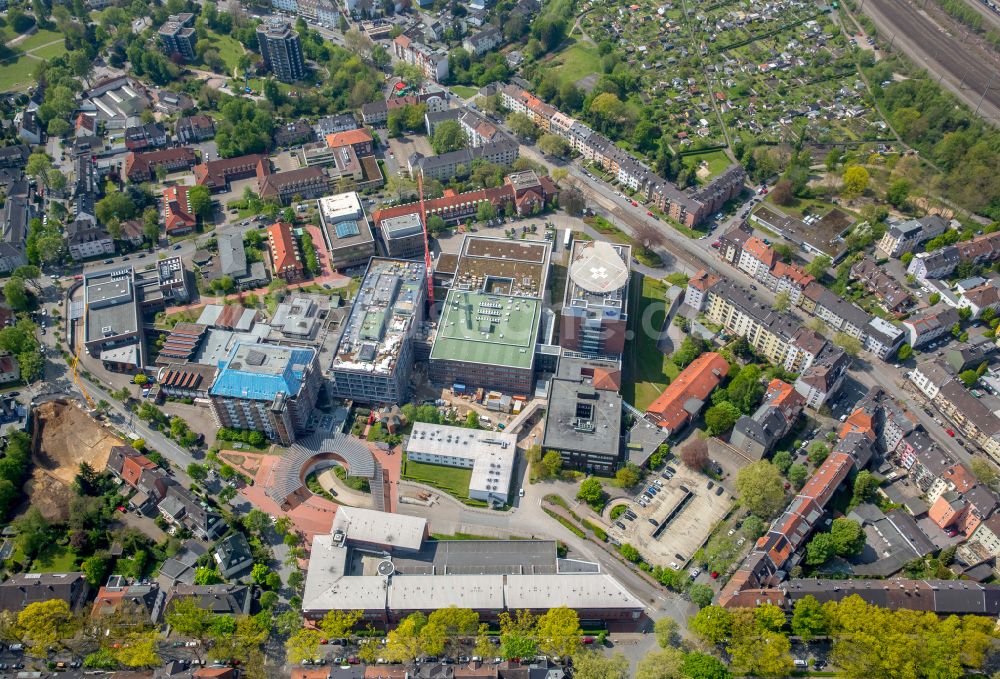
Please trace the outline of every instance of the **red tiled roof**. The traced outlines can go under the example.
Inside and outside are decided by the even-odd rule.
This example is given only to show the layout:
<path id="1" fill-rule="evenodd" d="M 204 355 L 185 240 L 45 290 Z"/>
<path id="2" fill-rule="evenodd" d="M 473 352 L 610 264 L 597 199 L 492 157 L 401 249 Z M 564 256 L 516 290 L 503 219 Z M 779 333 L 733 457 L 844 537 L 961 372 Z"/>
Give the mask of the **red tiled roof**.
<path id="1" fill-rule="evenodd" d="M 278 222 L 268 227 L 268 239 L 271 250 L 274 271 L 279 272 L 291 269 L 301 269 L 301 264 L 294 236 L 290 224 L 283 222 Z"/>
<path id="2" fill-rule="evenodd" d="M 845 453 L 833 452 L 821 465 L 810 478 L 800 492 L 800 496 L 811 498 L 820 506 L 825 506 L 836 490 L 848 475 L 855 464 L 851 457 Z"/>
<path id="3" fill-rule="evenodd" d="M 266 156 L 258 154 L 252 154 L 233 158 L 214 160 L 201 163 L 194 167 L 195 180 L 198 185 L 206 185 L 212 188 L 224 187 L 231 176 L 248 176 L 254 172 L 260 177 L 270 173 L 269 161 Z"/>
<path id="4" fill-rule="evenodd" d="M 685 424 L 690 416 L 685 407 L 691 399 L 705 401 L 709 395 L 729 372 L 729 364 L 719 353 L 707 352 L 697 358 L 686 368 L 676 378 L 647 409 L 647 412 L 658 425 L 674 432 Z"/>
<path id="5" fill-rule="evenodd" d="M 699 270 L 689 281 L 688 285 L 704 292 L 711 288 L 716 283 L 720 280 L 719 276 L 709 273 L 705 270 Z"/>
<path id="6" fill-rule="evenodd" d="M 368 129 L 360 128 L 357 129 L 327 134 L 326 139 L 329 148 L 337 148 L 343 146 L 359 144 L 374 141 Z"/>
<path id="7" fill-rule="evenodd" d="M 621 372 L 618 370 L 612 370 L 604 368 L 595 368 L 593 378 L 593 388 L 601 390 L 619 391 L 621 384 Z"/>
<path id="8" fill-rule="evenodd" d="M 196 226 L 196 218 L 190 211 L 190 205 L 188 199 L 188 187 L 175 185 L 164 189 L 163 194 L 165 230 L 168 235 L 174 232 L 192 229 Z"/>
<path id="9" fill-rule="evenodd" d="M 776 255 L 772 249 L 760 239 L 755 237 L 751 237 L 743 244 L 743 249 L 751 254 L 756 259 L 766 264 L 769 269 L 773 266 L 776 259 Z"/>
<path id="10" fill-rule="evenodd" d="M 800 287 L 804 288 L 815 279 L 800 266 L 787 264 L 779 260 L 774 263 L 773 270 L 773 275 L 778 278 L 785 278 L 793 282 Z"/>
<path id="11" fill-rule="evenodd" d="M 945 470 L 943 474 L 944 479 L 953 483 L 956 491 L 964 494 L 976 485 L 977 481 L 968 468 L 963 464 L 959 463 Z"/>

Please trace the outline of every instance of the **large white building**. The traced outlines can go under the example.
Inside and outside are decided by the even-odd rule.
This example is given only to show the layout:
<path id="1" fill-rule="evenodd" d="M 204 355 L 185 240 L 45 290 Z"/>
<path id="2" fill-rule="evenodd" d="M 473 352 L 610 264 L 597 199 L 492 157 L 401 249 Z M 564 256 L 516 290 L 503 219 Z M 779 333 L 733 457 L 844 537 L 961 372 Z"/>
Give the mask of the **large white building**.
<path id="1" fill-rule="evenodd" d="M 469 489 L 469 498 L 503 504 L 507 503 L 515 461 L 517 436 L 513 434 L 418 422 L 414 425 L 406 446 L 407 459 L 416 462 L 473 469 Z"/>

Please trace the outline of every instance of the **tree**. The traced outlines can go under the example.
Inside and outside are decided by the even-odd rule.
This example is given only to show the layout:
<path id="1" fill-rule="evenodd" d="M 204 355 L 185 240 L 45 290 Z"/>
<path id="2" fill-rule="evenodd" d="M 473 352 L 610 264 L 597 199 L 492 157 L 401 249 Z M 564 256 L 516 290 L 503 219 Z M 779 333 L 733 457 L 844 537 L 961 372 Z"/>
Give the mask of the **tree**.
<path id="1" fill-rule="evenodd" d="M 681 639 L 679 632 L 679 624 L 673 619 L 669 617 L 663 617 L 654 622 L 654 632 L 658 644 L 661 648 L 676 647 L 680 645 Z"/>
<path id="2" fill-rule="evenodd" d="M 732 675 L 723 663 L 715 657 L 708 654 L 694 651 L 686 654 L 682 663 L 681 670 L 684 677 L 689 677 L 693 679 L 731 679 Z"/>
<path id="3" fill-rule="evenodd" d="M 808 458 L 813 465 L 818 466 L 824 462 L 830 453 L 830 447 L 821 441 L 813 441 L 808 448 Z"/>
<path id="4" fill-rule="evenodd" d="M 836 550 L 833 538 L 830 533 L 817 533 L 810 541 L 807 545 L 806 556 L 806 564 L 815 566 L 822 565 L 836 554 Z"/>
<path id="5" fill-rule="evenodd" d="M 767 528 L 767 527 L 763 520 L 753 514 L 744 520 L 742 527 L 744 534 L 751 540 L 755 540 L 764 534 Z"/>
<path id="6" fill-rule="evenodd" d="M 805 642 L 819 636 L 827 635 L 829 625 L 821 605 L 812 595 L 808 595 L 795 602 L 791 623 L 792 633 L 801 637 Z"/>
<path id="7" fill-rule="evenodd" d="M 743 505 L 753 513 L 761 517 L 769 518 L 782 508 L 785 494 L 781 476 L 777 468 L 771 463 L 765 460 L 760 460 L 742 468 L 738 473 L 735 482 L 735 486 Z"/>
<path id="8" fill-rule="evenodd" d="M 199 585 L 205 585 L 218 584 L 224 582 L 215 568 L 203 567 L 196 568 L 194 579 L 194 584 Z"/>
<path id="9" fill-rule="evenodd" d="M 880 484 L 877 478 L 868 471 L 863 469 L 855 478 L 853 485 L 853 495 L 852 504 L 859 504 L 871 500 L 875 495 Z"/>
<path id="10" fill-rule="evenodd" d="M 703 608 L 692 618 L 688 622 L 689 629 L 699 637 L 705 643 L 713 646 L 720 644 L 732 634 L 734 621 L 734 616 L 730 611 L 717 605 L 710 605 Z"/>
<path id="11" fill-rule="evenodd" d="M 319 648 L 322 637 L 320 632 L 314 629 L 303 628 L 298 630 L 288 638 L 285 644 L 288 663 L 298 664 L 305 660 L 318 657 L 319 653 Z"/>
<path id="12" fill-rule="evenodd" d="M 437 235 L 446 229 L 447 225 L 443 218 L 438 215 L 433 215 L 428 218 L 426 224 L 427 228 L 431 234 Z"/>
<path id="13" fill-rule="evenodd" d="M 897 360 L 901 362 L 907 361 L 912 357 L 913 353 L 913 349 L 911 345 L 903 343 L 897 351 Z"/>
<path id="14" fill-rule="evenodd" d="M 858 166 L 848 166 L 845 170 L 843 175 L 844 189 L 844 194 L 848 196 L 859 196 L 866 190 L 869 180 L 869 173 L 865 168 Z"/>
<path id="15" fill-rule="evenodd" d="M 568 155 L 572 149 L 569 144 L 563 137 L 553 134 L 545 134 L 538 138 L 537 144 L 540 150 L 544 153 L 548 155 L 562 158 Z"/>
<path id="16" fill-rule="evenodd" d="M 851 519 L 842 517 L 834 519 L 830 533 L 833 541 L 833 545 L 837 555 L 843 557 L 848 557 L 858 554 L 864 547 L 866 540 L 866 536 L 862 527 L 859 523 Z"/>
<path id="17" fill-rule="evenodd" d="M 634 679 L 683 679 L 684 675 L 681 670 L 684 656 L 683 652 L 674 648 L 668 648 L 650 652 L 638 662 Z"/>
<path id="18" fill-rule="evenodd" d="M 772 464 L 774 464 L 782 474 L 787 474 L 793 462 L 792 454 L 788 451 L 783 450 L 775 453 L 772 457 Z"/>
<path id="19" fill-rule="evenodd" d="M 636 485 L 641 480 L 641 471 L 635 464 L 629 463 L 616 471 L 616 483 L 621 488 L 627 489 Z"/>
<path id="20" fill-rule="evenodd" d="M 17 532 L 16 544 L 28 559 L 34 560 L 50 542 L 50 523 L 42 514 L 37 507 L 31 507 L 23 516 L 14 522 L 14 527 Z"/>
<path id="21" fill-rule="evenodd" d="M 470 609 L 449 606 L 450 607 L 435 610 L 428 617 L 428 626 L 439 629 L 447 641 L 446 645 L 457 652 L 464 638 L 476 635 L 480 627 L 478 613 Z"/>
<path id="22" fill-rule="evenodd" d="M 791 645 L 786 635 L 775 632 L 766 631 L 758 634 L 744 634 L 735 639 L 727 649 L 731 657 L 731 665 L 735 671 L 741 674 L 751 674 L 757 676 L 766 676 L 783 677 L 788 676 L 793 666 L 792 658 L 789 653 Z"/>
<path id="23" fill-rule="evenodd" d="M 447 120 L 438 124 L 434 130 L 431 140 L 431 145 L 435 153 L 439 155 L 464 148 L 468 147 L 468 139 L 460 124 L 455 120 Z"/>
<path id="24" fill-rule="evenodd" d="M 994 485 L 1000 477 L 995 467 L 987 460 L 979 456 L 973 456 L 969 463 L 970 468 L 973 473 L 980 482 L 988 486 Z"/>
<path id="25" fill-rule="evenodd" d="M 797 490 L 802 488 L 808 478 L 809 474 L 808 470 L 805 465 L 795 463 L 789 468 L 788 475 L 789 481 L 794 487 Z"/>
<path id="26" fill-rule="evenodd" d="M 133 218 L 136 214 L 136 207 L 131 197 L 125 193 L 120 191 L 109 191 L 105 197 L 96 203 L 95 208 L 95 212 L 97 217 L 100 222 L 105 223 L 114 217 L 120 221 L 126 221 Z"/>
<path id="27" fill-rule="evenodd" d="M 333 610 L 326 614 L 319 624 L 319 627 L 327 638 L 338 638 L 348 636 L 363 616 L 363 612 L 359 610 L 342 611 L 340 610 Z"/>
<path id="28" fill-rule="evenodd" d="M 900 209 L 904 207 L 908 199 L 911 188 L 910 182 L 904 178 L 900 178 L 891 182 L 886 191 L 886 200 L 895 207 Z"/>
<path id="29" fill-rule="evenodd" d="M 570 186 L 560 191 L 559 198 L 559 204 L 570 216 L 580 216 L 586 206 L 586 202 L 581 191 L 575 187 Z"/>
<path id="30" fill-rule="evenodd" d="M 572 656 L 579 650 L 581 643 L 581 631 L 578 615 L 576 611 L 565 606 L 551 608 L 537 619 L 535 633 L 539 641 L 539 649 L 546 655 L 562 657 Z"/>
<path id="31" fill-rule="evenodd" d="M 4 296 L 10 307 L 16 311 L 27 311 L 29 304 L 29 297 L 25 285 L 24 280 L 16 276 L 10 278 L 4 286 L 3 291 Z"/>
<path id="32" fill-rule="evenodd" d="M 690 437 L 687 443 L 681 448 L 680 457 L 681 461 L 689 468 L 695 471 L 703 471 L 708 463 L 709 457 L 708 440 L 697 437 Z"/>
<path id="33" fill-rule="evenodd" d="M 562 457 L 558 452 L 550 450 L 546 452 L 540 463 L 540 466 L 546 478 L 552 478 L 558 476 L 561 470 L 562 462 Z"/>
<path id="34" fill-rule="evenodd" d="M 958 377 L 965 387 L 970 389 L 975 386 L 979 377 L 975 370 L 970 369 L 959 373 Z"/>
<path id="35" fill-rule="evenodd" d="M 714 592 L 711 587 L 705 584 L 692 584 L 687 593 L 693 602 L 701 608 L 710 605 L 714 596 Z"/>
<path id="36" fill-rule="evenodd" d="M 403 662 L 412 661 L 424 654 L 420 633 L 427 624 L 427 619 L 425 615 L 418 612 L 410 615 L 405 618 L 387 635 L 385 647 L 386 657 L 395 662 Z"/>
<path id="37" fill-rule="evenodd" d="M 603 505 L 605 494 L 599 480 L 593 477 L 583 480 L 576 496 L 578 500 L 585 502 L 592 507 Z"/>
<path id="38" fill-rule="evenodd" d="M 213 209 L 213 202 L 209 188 L 202 185 L 199 185 L 188 188 L 188 200 L 192 213 L 203 220 L 207 220 L 212 217 Z"/>
<path id="39" fill-rule="evenodd" d="M 528 115 L 518 112 L 514 112 L 509 114 L 506 120 L 507 125 L 513 133 L 525 139 L 533 141 L 539 137 L 539 129 L 535 123 Z"/>
<path id="40" fill-rule="evenodd" d="M 628 543 L 624 543 L 619 546 L 619 551 L 624 558 L 630 562 L 637 563 L 641 560 L 641 555 L 636 547 Z"/>
<path id="41" fill-rule="evenodd" d="M 806 265 L 805 269 L 808 274 L 819 280 L 823 278 L 832 263 L 832 258 L 827 255 L 817 255 Z"/>
<path id="42" fill-rule="evenodd" d="M 786 291 L 776 293 L 772 307 L 773 310 L 782 312 L 787 311 L 790 306 L 790 293 Z"/>
<path id="43" fill-rule="evenodd" d="M 481 623 L 478 629 L 473 650 L 473 654 L 482 658 L 486 658 L 490 656 L 494 653 L 495 648 L 489 635 L 489 625 L 486 623 Z"/>
<path id="44" fill-rule="evenodd" d="M 833 340 L 834 344 L 840 347 L 851 357 L 856 357 L 860 352 L 862 348 L 860 340 L 843 332 L 838 332 L 834 334 Z"/>
<path id="45" fill-rule="evenodd" d="M 58 645 L 62 640 L 72 636 L 75 629 L 75 618 L 66 601 L 59 599 L 52 599 L 29 604 L 17 614 L 17 626 L 30 645 L 28 650 L 31 655 L 44 658 L 49 654 L 49 647 Z"/>
<path id="46" fill-rule="evenodd" d="M 496 211 L 492 203 L 488 200 L 484 200 L 479 203 L 477 207 L 477 221 L 482 222 L 486 222 L 496 218 Z"/>
<path id="47" fill-rule="evenodd" d="M 734 405 L 728 401 L 721 401 L 708 409 L 705 413 L 704 419 L 709 434 L 714 435 L 718 435 L 732 428 L 741 415 L 740 410 Z"/>
<path id="48" fill-rule="evenodd" d="M 104 583 L 110 563 L 106 552 L 99 554 L 95 554 L 84 561 L 81 567 L 89 584 L 93 587 L 99 587 Z"/>
<path id="49" fill-rule="evenodd" d="M 783 179 L 778 181 L 770 192 L 772 201 L 777 205 L 786 206 L 790 205 L 794 199 L 793 187 L 791 181 Z"/>
<path id="50" fill-rule="evenodd" d="M 592 651 L 580 653 L 573 657 L 573 676 L 577 679 L 629 679 L 629 662 L 623 654 L 617 652 L 609 658 Z"/>
<path id="51" fill-rule="evenodd" d="M 115 650 L 114 654 L 117 661 L 127 667 L 150 667 L 158 665 L 162 662 L 156 651 L 159 641 L 159 634 L 154 631 L 137 631 L 127 635 L 127 641 Z"/>

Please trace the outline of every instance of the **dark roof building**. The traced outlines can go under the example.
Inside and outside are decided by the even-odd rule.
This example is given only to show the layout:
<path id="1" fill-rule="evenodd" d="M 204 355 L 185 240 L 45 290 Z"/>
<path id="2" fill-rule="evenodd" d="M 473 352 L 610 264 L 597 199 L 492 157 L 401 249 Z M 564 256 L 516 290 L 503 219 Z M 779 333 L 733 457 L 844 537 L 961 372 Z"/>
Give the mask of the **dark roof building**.
<path id="1" fill-rule="evenodd" d="M 78 611 L 86 598 L 90 588 L 82 571 L 72 573 L 32 573 L 12 575 L 8 580 L 0 584 L 0 610 L 17 613 L 29 604 L 56 599 L 65 601 L 73 611 Z"/>

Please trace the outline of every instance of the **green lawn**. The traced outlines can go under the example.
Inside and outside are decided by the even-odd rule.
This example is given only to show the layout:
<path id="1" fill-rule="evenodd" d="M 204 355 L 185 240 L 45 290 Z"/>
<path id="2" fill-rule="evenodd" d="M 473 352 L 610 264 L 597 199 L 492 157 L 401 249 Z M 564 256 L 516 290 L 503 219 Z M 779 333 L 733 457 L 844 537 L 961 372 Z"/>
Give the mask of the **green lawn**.
<path id="1" fill-rule="evenodd" d="M 403 477 L 427 483 L 443 490 L 460 499 L 468 499 L 468 490 L 472 473 L 472 469 L 414 462 L 406 459 Z"/>
<path id="2" fill-rule="evenodd" d="M 225 36 L 209 30 L 206 38 L 219 53 L 221 59 L 225 62 L 228 71 L 227 75 L 231 75 L 237 67 L 241 56 L 244 52 L 242 45 L 239 41 L 230 36 Z"/>
<path id="3" fill-rule="evenodd" d="M 707 177 L 699 176 L 699 181 L 706 183 L 720 174 L 732 163 L 723 150 L 717 150 L 699 154 L 684 155 L 684 163 L 696 170 L 704 160 L 708 164 L 709 175 Z"/>
<path id="4" fill-rule="evenodd" d="M 76 570 L 76 555 L 66 547 L 50 543 L 32 564 L 29 573 L 70 572 Z M 20 548 L 15 548 L 11 556 L 11 560 L 23 564 L 26 558 Z"/>
<path id="5" fill-rule="evenodd" d="M 466 99 L 475 95 L 478 93 L 479 89 L 475 87 L 458 85 L 450 86 L 451 91 L 461 98 Z"/>
<path id="6" fill-rule="evenodd" d="M 56 31 L 40 30 L 16 46 L 17 49 L 23 52 L 27 52 L 40 46 L 56 41 L 63 42 L 64 36 Z"/>
<path id="7" fill-rule="evenodd" d="M 30 55 L 43 60 L 49 60 L 60 56 L 67 51 L 63 42 L 58 43 L 35 49 Z"/>
<path id="8" fill-rule="evenodd" d="M 641 411 L 651 404 L 668 384 L 679 374 L 679 369 L 656 346 L 656 337 L 664 322 L 666 310 L 665 292 L 667 287 L 660 281 L 644 276 L 640 299 L 636 284 L 637 278 L 633 278 L 630 318 L 630 328 L 634 334 L 635 340 L 627 344 L 626 358 L 627 368 L 627 378 L 622 387 L 622 397 Z"/>
<path id="9" fill-rule="evenodd" d="M 600 56 L 596 46 L 583 43 L 577 43 L 555 56 L 548 66 L 554 69 L 561 83 L 574 83 L 586 76 L 602 73 Z"/>
<path id="10" fill-rule="evenodd" d="M 40 61 L 30 57 L 22 56 L 14 61 L 0 65 L 0 92 L 17 91 L 25 90 L 34 83 L 33 74 Z"/>

